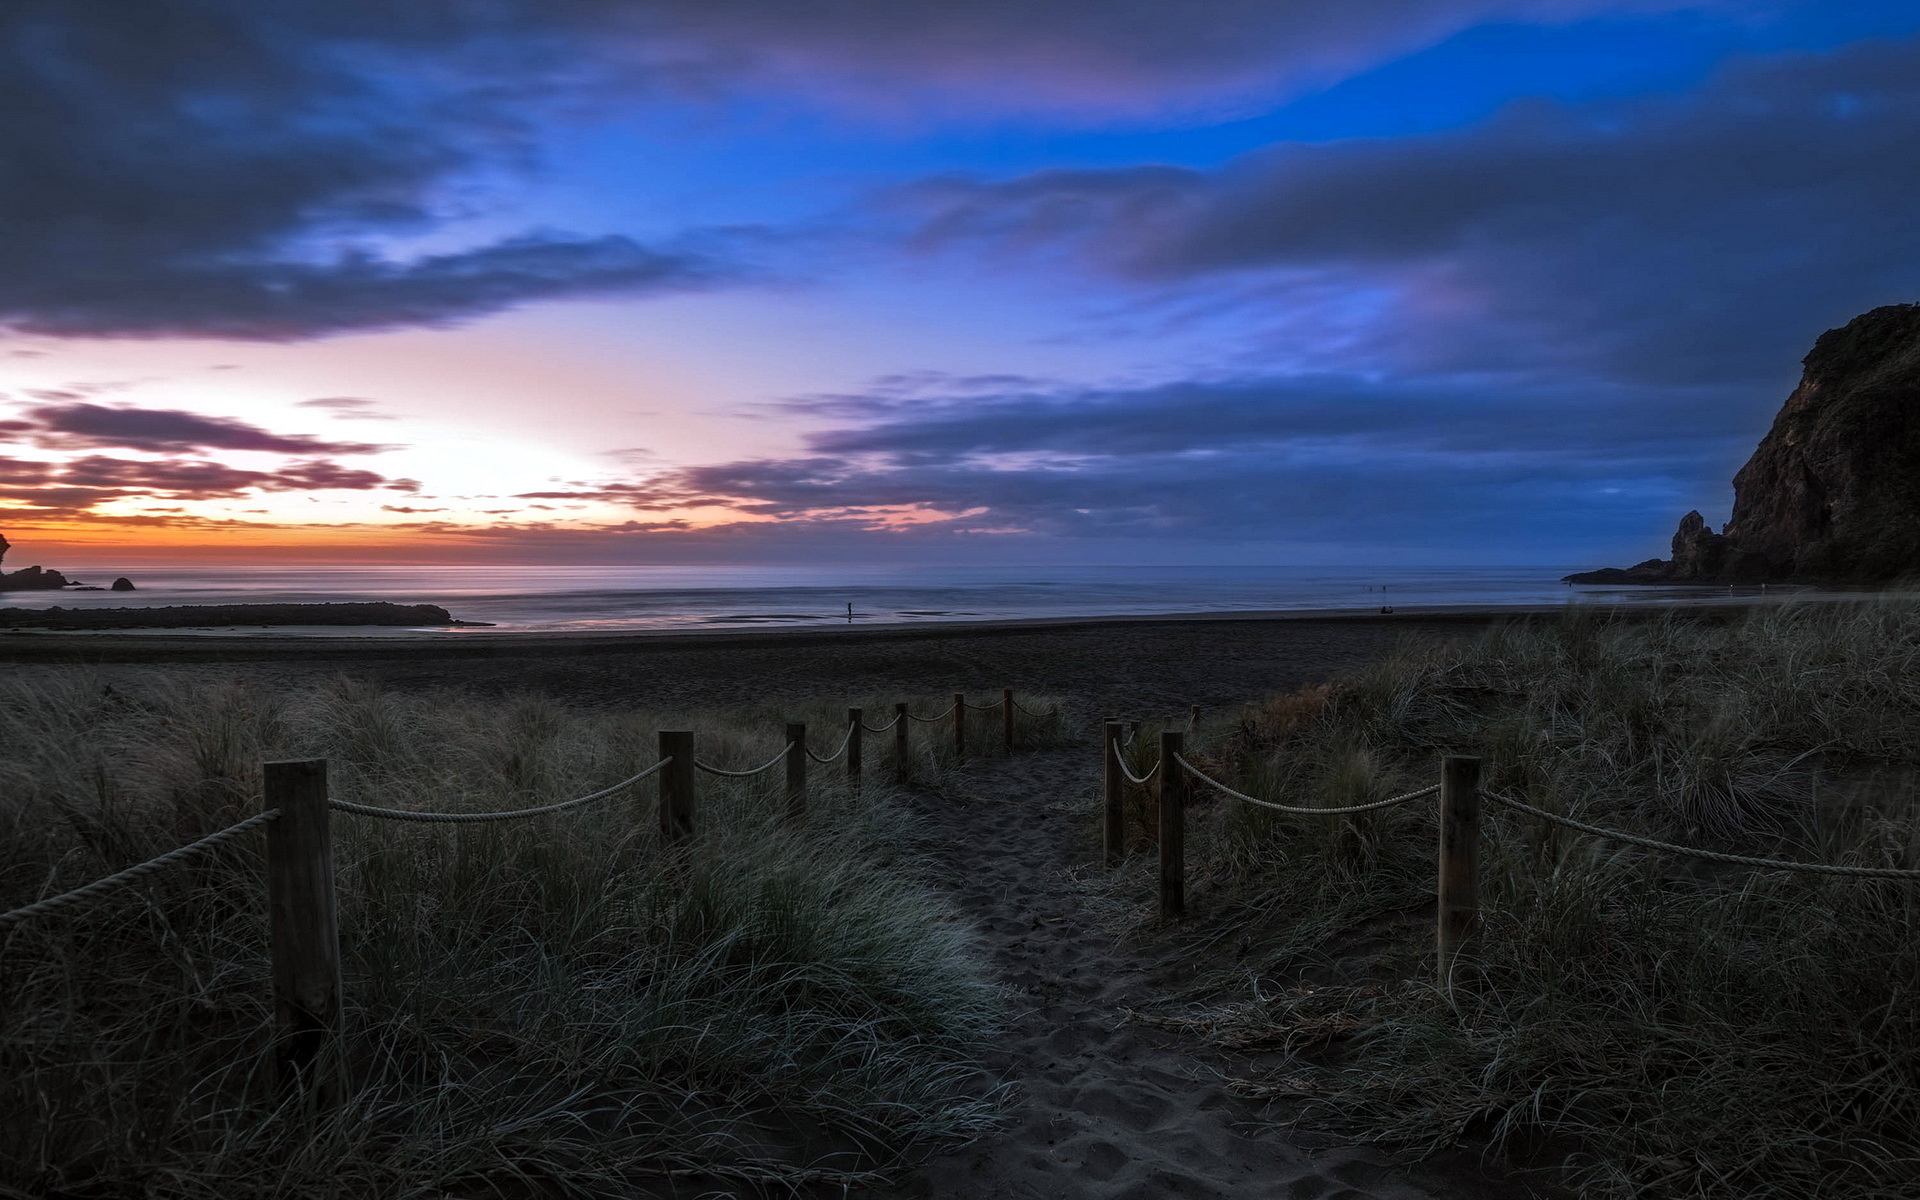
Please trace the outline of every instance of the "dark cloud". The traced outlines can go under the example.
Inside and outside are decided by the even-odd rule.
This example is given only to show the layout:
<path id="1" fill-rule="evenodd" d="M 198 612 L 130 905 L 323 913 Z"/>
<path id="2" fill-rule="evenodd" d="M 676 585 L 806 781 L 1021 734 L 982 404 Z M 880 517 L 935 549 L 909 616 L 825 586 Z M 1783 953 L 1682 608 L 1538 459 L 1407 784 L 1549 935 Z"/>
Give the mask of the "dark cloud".
<path id="1" fill-rule="evenodd" d="M 1000 183 L 947 179 L 922 185 L 923 245 L 995 245 L 1020 256 L 1061 248 L 1149 288 L 1207 288 L 1215 299 L 1242 290 L 1242 312 L 1326 306 L 1330 285 L 1360 312 L 1353 351 L 1391 368 L 1451 371 L 1523 368 L 1665 382 L 1778 382 L 1817 333 L 1879 303 L 1913 299 L 1920 282 L 1920 43 L 1861 43 L 1832 53 L 1734 65 L 1697 92 L 1576 108 L 1525 103 L 1480 126 L 1420 137 L 1272 147 L 1213 173 L 1165 167 L 1043 172 Z"/>
<path id="2" fill-rule="evenodd" d="M 566 296 L 653 293 L 707 287 L 749 274 L 764 233 L 716 228 L 652 246 L 618 235 L 536 231 L 477 246 L 412 255 L 389 248 L 482 208 L 473 180 L 536 162 L 540 125 L 558 112 L 663 92 L 699 100 L 749 87 L 881 103 L 890 115 L 922 93 L 965 96 L 966 105 L 1113 113 L 1158 111 L 1171 104 L 1229 105 L 1318 84 L 1485 20 L 1558 21 L 1604 10 L 1742 7 L 1731 0 L 1385 0 L 1360 7 L 1342 0 L 1216 0 L 1172 6 L 1155 0 L 905 0 L 794 6 L 781 0 L 195 0 L 158 4 L 145 0 L 12 0 L 0 12 L 0 259 L 0 325 L 57 336 L 193 336 L 277 340 L 458 321 L 534 301 Z"/>
<path id="3" fill-rule="evenodd" d="M 417 484 L 319 459 L 302 460 L 271 471 L 242 469 L 211 461 L 173 458 L 154 460 L 88 455 L 62 463 L 0 458 L 0 495 L 43 511 L 80 512 L 112 501 L 198 501 L 224 499 L 255 493 L 327 490 L 412 490 Z"/>
<path id="4" fill-rule="evenodd" d="M 524 116 L 580 64 L 584 39 L 607 32 L 613 15 L 593 5 L 288 0 L 265 5 L 245 0 L 105 0 L 78 8 L 61 0 L 14 0 L 0 14 L 0 160 L 8 165 L 0 199 L 0 324 L 54 335 L 170 335 L 273 339 L 453 321 L 555 296 L 705 287 L 728 273 L 724 249 L 643 247 L 624 237 L 535 232 L 486 245 L 419 256 L 388 256 L 369 240 L 432 230 L 449 212 L 446 183 L 471 170 L 526 157 L 532 140 Z"/>
<path id="5" fill-rule="evenodd" d="M 634 6 L 657 48 L 652 60 L 710 86 L 741 75 L 898 115 L 903 105 L 945 102 L 968 110 L 1078 112 L 1100 121 L 1178 109 L 1226 109 L 1315 87 L 1484 22 L 1561 22 L 1604 12 L 1648 12 L 1739 7 L 1723 0 L 1377 0 L 1361 5 L 1346 0 L 1190 0 L 1176 5 L 1160 0 L 905 0 L 798 5 L 781 0 L 674 0 Z M 1780 7 L 1769 0 L 1744 0 L 1745 15 L 1756 19 Z"/>
<path id="6" fill-rule="evenodd" d="M 1400 383 L 1321 374 L 1095 390 L 1035 385 L 989 395 L 969 386 L 942 398 L 921 381 L 909 397 L 890 385 L 868 394 L 799 400 L 808 412 L 828 407 L 847 421 L 809 436 L 807 455 L 682 468 L 630 484 L 540 494 L 548 498 L 591 499 L 653 511 L 695 504 L 727 506 L 748 518 L 909 539 L 1001 537 L 1018 533 L 1109 542 L 1283 543 L 1344 549 L 1358 544 L 1417 551 L 1445 543 L 1479 556 L 1535 557 L 1572 545 L 1617 545 L 1607 538 L 1634 522 L 1664 522 L 1714 485 L 1752 443 L 1718 433 L 1736 390 L 1558 384 L 1487 378 Z"/>
<path id="7" fill-rule="evenodd" d="M 372 454 L 396 448 L 385 444 L 326 440 L 308 435 L 276 434 L 238 419 L 205 416 L 181 410 L 151 409 L 76 401 L 27 407 L 17 419 L 0 422 L 0 429 L 52 449 L 118 448 L 163 453 L 217 449 L 302 455 L 323 454 Z"/>

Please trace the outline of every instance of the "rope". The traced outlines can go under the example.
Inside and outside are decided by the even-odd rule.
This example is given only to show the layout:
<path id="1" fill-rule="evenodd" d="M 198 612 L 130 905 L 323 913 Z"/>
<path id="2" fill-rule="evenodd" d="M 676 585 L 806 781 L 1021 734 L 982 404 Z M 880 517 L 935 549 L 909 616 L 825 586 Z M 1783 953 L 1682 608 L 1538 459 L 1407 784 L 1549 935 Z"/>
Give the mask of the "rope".
<path id="1" fill-rule="evenodd" d="M 976 705 L 971 703 L 966 704 L 967 708 L 974 711 L 999 711 L 1003 705 L 999 702 L 992 702 L 990 703 Z"/>
<path id="2" fill-rule="evenodd" d="M 1360 805 L 1337 807 L 1306 807 L 1285 805 L 1257 798 L 1235 790 L 1206 775 L 1182 756 L 1176 756 L 1176 760 L 1193 776 L 1231 797 L 1271 810 L 1298 815 L 1337 815 L 1359 813 L 1393 806 L 1436 793 L 1440 790 L 1439 785 L 1432 785 L 1383 800 Z"/>
<path id="3" fill-rule="evenodd" d="M 1732 854 L 1685 846 L 1604 828 L 1554 814 L 1517 800 L 1490 791 L 1481 793 L 1503 805 L 1558 825 L 1611 840 L 1711 861 L 1765 868 L 1790 870 L 1829 875 L 1880 878 L 1920 878 L 1920 869 L 1851 866 L 1800 862 Z"/>
<path id="4" fill-rule="evenodd" d="M 952 714 L 957 706 L 957 703 L 940 713 L 931 716 L 923 717 L 908 711 L 906 715 L 913 720 L 925 723 L 932 723 L 943 719 Z"/>
<path id="5" fill-rule="evenodd" d="M 279 808 L 263 812 L 149 860 L 73 890 L 40 900 L 0 915 L 0 929 L 63 908 L 84 902 L 205 851 L 246 831 L 275 819 L 281 814 Z"/>
<path id="6" fill-rule="evenodd" d="M 880 733 L 888 731 L 898 724 L 900 719 L 900 715 L 897 711 L 893 719 L 882 725 L 876 726 L 868 725 L 862 719 L 861 728 L 872 733 Z"/>
<path id="7" fill-rule="evenodd" d="M 766 771 L 783 761 L 794 744 L 790 742 L 771 759 L 757 767 L 745 770 L 730 770 L 721 768 L 696 760 L 694 765 L 699 769 L 713 775 L 725 777 L 741 778 L 754 776 Z"/>
<path id="8" fill-rule="evenodd" d="M 392 820 L 428 823 L 474 823 L 526 818 L 554 813 L 604 798 L 652 775 L 674 760 L 668 756 L 636 775 L 596 792 L 560 803 L 528 809 L 475 813 L 440 813 L 382 808 L 337 800 L 328 800 L 329 808 L 357 815 Z"/>
<path id="9" fill-rule="evenodd" d="M 810 748 L 806 749 L 806 754 L 813 762 L 821 764 L 829 764 L 839 759 L 847 751 L 852 739 L 853 729 L 851 723 L 839 749 L 829 756 L 821 756 L 814 753 Z"/>
<path id="10" fill-rule="evenodd" d="M 1152 780 L 1159 771 L 1164 760 L 1159 761 L 1143 775 L 1136 776 L 1129 769 L 1121 752 L 1120 744 L 1114 743 L 1113 756 L 1122 774 L 1126 779 L 1135 784 L 1144 784 Z"/>
<path id="11" fill-rule="evenodd" d="M 1030 709 L 1019 703 L 1016 698 L 1014 706 L 1017 710 L 1029 716 L 1037 718 L 1048 718 L 1058 715 L 1058 708 L 1052 710 L 1038 711 Z"/>

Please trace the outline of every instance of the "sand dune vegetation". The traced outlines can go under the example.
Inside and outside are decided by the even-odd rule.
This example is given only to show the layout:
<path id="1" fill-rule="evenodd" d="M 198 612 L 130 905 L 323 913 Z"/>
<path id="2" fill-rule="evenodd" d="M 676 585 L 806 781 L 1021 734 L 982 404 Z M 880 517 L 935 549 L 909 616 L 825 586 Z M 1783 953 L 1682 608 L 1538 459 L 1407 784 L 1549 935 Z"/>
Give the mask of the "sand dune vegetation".
<path id="1" fill-rule="evenodd" d="M 1710 864 L 1575 834 L 1487 803 L 1481 929 L 1450 992 L 1432 977 L 1435 808 L 1426 802 L 1348 818 L 1288 817 L 1203 796 L 1189 837 L 1203 915 L 1170 945 L 1190 983 L 1169 1009 L 1179 1022 L 1239 1051 L 1288 1051 L 1234 1084 L 1288 1122 L 1421 1150 L 1478 1144 L 1600 1196 L 1909 1197 L 1920 1168 L 1920 883 Z M 1845 605 L 1807 603 L 1720 617 L 1675 613 L 1514 623 L 1469 642 L 1410 645 L 1359 674 L 1202 726 L 1199 762 L 1240 789 L 1285 803 L 1330 806 L 1374 801 L 1433 781 L 1440 753 L 1482 755 L 1486 790 L 1584 820 L 1689 845 L 1806 861 L 1903 868 L 1920 866 L 1914 802 L 1920 751 L 1920 603 L 1893 600 Z M 1111 884 L 1145 898 L 1144 860 Z"/>
<path id="2" fill-rule="evenodd" d="M 894 799 L 884 741 L 869 735 L 868 785 L 857 794 L 819 767 L 803 823 L 785 822 L 779 771 L 746 780 L 704 779 L 697 833 L 671 849 L 659 844 L 651 781 L 609 800 L 536 820 L 461 826 L 402 824 L 334 814 L 347 1009 L 342 1052 L 327 1066 L 345 1085 L 340 1104 L 317 1110 L 276 1089 L 267 1066 L 272 1027 L 260 843 L 254 835 L 80 908 L 0 930 L 0 1195 L 403 1196 L 600 1193 L 671 1175 L 738 1186 L 865 1180 L 989 1126 L 999 1101 L 973 1068 L 973 1053 L 997 1021 L 998 996 L 977 968 L 969 930 L 918 876 L 912 820 Z M 289 691 L 231 682 L 112 686 L 78 670 L 0 689 L 0 910 L 86 882 L 258 811 L 262 759 L 327 757 L 334 797 L 391 807 L 459 812 L 536 806 L 591 791 L 653 762 L 657 727 L 699 729 L 702 757 L 721 764 L 757 764 L 779 748 L 780 720 L 802 717 L 838 735 L 845 709 L 606 715 L 539 699 L 406 694 L 347 680 Z M 943 770 L 940 738 L 915 735 L 922 778 Z M 1060 736 L 1059 722 L 1020 718 L 1034 744 Z M 822 755 L 840 740 L 815 732 Z"/>

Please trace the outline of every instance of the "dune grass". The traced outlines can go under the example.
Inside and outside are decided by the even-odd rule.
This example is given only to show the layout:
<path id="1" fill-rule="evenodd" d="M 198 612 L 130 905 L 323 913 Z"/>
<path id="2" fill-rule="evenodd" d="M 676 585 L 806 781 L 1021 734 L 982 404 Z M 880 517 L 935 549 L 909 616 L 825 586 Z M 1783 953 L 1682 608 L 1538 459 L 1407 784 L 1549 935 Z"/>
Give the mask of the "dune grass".
<path id="1" fill-rule="evenodd" d="M 838 765 L 815 766 L 806 820 L 786 823 L 780 769 L 743 782 L 703 776 L 696 836 L 670 849 L 659 844 L 652 781 L 600 803 L 533 821 L 461 826 L 402 824 L 334 814 L 348 1034 L 329 1070 L 345 1083 L 342 1104 L 318 1111 L 281 1096 L 268 1075 L 271 1019 L 260 840 L 254 835 L 89 907 L 0 930 L 0 1194 L 26 1196 L 434 1196 L 620 1193 L 667 1176 L 769 1187 L 869 1179 L 988 1126 L 998 1098 L 980 1085 L 972 1054 L 994 1023 L 998 998 L 977 970 L 970 931 L 917 880 L 912 823 L 891 792 L 890 735 L 867 735 L 867 787 L 851 793 Z M 816 752 L 831 754 L 844 730 L 844 708 L 656 715 L 584 713 L 535 696 L 503 700 L 397 693 L 350 681 L 286 693 L 228 683 L 116 688 L 77 670 L 0 686 L 0 910 L 86 882 L 257 812 L 262 759 L 327 757 L 333 796 L 386 807 L 470 811 L 536 806 L 595 790 L 654 761 L 656 728 L 696 728 L 701 758 L 727 766 L 754 765 L 779 749 L 782 720 L 806 718 Z M 924 725 L 915 729 L 915 772 L 939 772 L 950 755 Z M 1020 718 L 1029 743 L 1060 736 L 1060 720 Z"/>
<path id="2" fill-rule="evenodd" d="M 1187 1020 L 1225 1045 L 1295 1049 L 1307 1058 L 1235 1085 L 1289 1119 L 1424 1151 L 1475 1143 L 1554 1172 L 1594 1196 L 1911 1197 L 1920 1174 L 1920 885 L 1709 865 L 1568 833 L 1487 805 L 1480 935 L 1451 995 L 1432 981 L 1434 809 L 1430 801 L 1349 818 L 1291 818 L 1203 797 L 1192 821 L 1190 870 L 1208 897 L 1201 919 L 1179 936 Z M 1211 773 L 1251 793 L 1293 804 L 1341 805 L 1379 799 L 1434 781 L 1441 753 L 1482 755 L 1487 789 L 1604 825 L 1694 845 L 1790 858 L 1877 866 L 1920 867 L 1914 792 L 1920 753 L 1920 603 L 1895 600 L 1850 605 L 1802 604 L 1740 615 L 1611 619 L 1572 609 L 1564 620 L 1499 628 L 1477 642 L 1409 647 L 1348 680 L 1279 699 L 1203 731 L 1198 754 Z"/>

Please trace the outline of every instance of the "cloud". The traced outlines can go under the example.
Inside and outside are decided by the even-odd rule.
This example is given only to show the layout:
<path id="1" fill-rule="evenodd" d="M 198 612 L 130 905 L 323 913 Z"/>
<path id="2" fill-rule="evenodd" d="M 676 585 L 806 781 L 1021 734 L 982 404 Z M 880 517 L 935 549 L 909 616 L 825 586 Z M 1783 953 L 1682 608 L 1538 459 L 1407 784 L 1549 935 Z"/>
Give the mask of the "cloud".
<path id="1" fill-rule="evenodd" d="M 74 514 L 116 501 L 198 501 L 224 499 L 255 493 L 330 490 L 412 490 L 418 484 L 318 459 L 298 461 L 275 470 L 249 470 L 207 460 L 173 459 L 149 460 L 89 454 L 63 463 L 0 457 L 0 496 L 36 508 L 43 517 L 51 512 Z"/>
<path id="2" fill-rule="evenodd" d="M 1472 559 L 1535 558 L 1581 544 L 1614 547 L 1619 528 L 1668 522 L 1680 498 L 1701 492 L 1750 444 L 1719 432 L 1739 391 L 1479 377 L 1397 382 L 1352 374 L 1254 377 L 1097 389 L 1023 381 L 996 394 L 964 380 L 947 396 L 920 378 L 908 394 L 889 381 L 868 392 L 794 401 L 805 412 L 829 405 L 841 422 L 809 435 L 804 455 L 712 464 L 656 473 L 641 481 L 538 495 L 626 504 L 643 513 L 694 505 L 732 509 L 743 521 L 832 531 L 849 546 L 865 535 L 869 552 L 895 543 L 986 539 L 1147 545 L 1284 543 L 1346 551 L 1355 545 L 1415 554 L 1441 547 Z M 711 538 L 760 536 L 702 532 Z"/>
<path id="3" fill-rule="evenodd" d="M 1178 5 L 1152 0 L 898 0 L 882 3 L 796 6 L 783 0 L 676 0 L 645 6 L 653 62 L 705 81 L 744 77 L 865 110 L 895 114 L 915 104 L 971 114 L 1039 111 L 1100 121 L 1200 108 L 1227 111 L 1316 87 L 1485 22 L 1559 22 L 1605 13 L 1733 8 L 1710 0 L 1379 0 L 1363 5 L 1344 0 L 1192 0 Z M 1778 7 L 1763 1 L 1745 5 L 1750 19 Z"/>
<path id="4" fill-rule="evenodd" d="M 390 239 L 424 234 L 475 208 L 473 187 L 456 204 L 453 186 L 487 170 L 516 169 L 531 155 L 536 114 L 569 77 L 582 74 L 585 47 L 608 33 L 614 7 L 441 2 L 396 6 L 357 0 L 328 4 L 259 4 L 236 0 L 158 6 L 115 0 L 77 11 L 55 0 L 18 0 L 0 14 L 0 153 L 11 183 L 0 191 L 0 325 L 58 336 L 187 336 L 287 340 L 358 330 L 446 324 L 532 301 L 572 295 L 637 294 L 710 286 L 739 272 L 724 232 L 652 248 L 622 236 L 535 230 L 496 241 L 417 255 L 382 250 Z"/>
<path id="5" fill-rule="evenodd" d="M 1143 290 L 1226 301 L 1242 320 L 1306 310 L 1340 327 L 1340 352 L 1377 369 L 1451 372 L 1518 369 L 1670 383 L 1777 382 L 1815 334 L 1877 304 L 1911 299 L 1920 273 L 1920 227 L 1911 218 L 1920 187 L 1920 42 L 1859 43 L 1828 54 L 1736 63 L 1696 92 L 1579 107 L 1523 103 L 1478 126 L 1416 137 L 1270 147 L 1213 172 L 1160 166 L 1040 172 L 1004 181 L 928 179 L 903 200 L 920 206 L 922 247 L 996 248 L 1012 261 L 1066 254 Z"/>
<path id="6" fill-rule="evenodd" d="M 370 399 L 354 397 L 323 397 L 297 402 L 297 407 L 318 409 L 329 413 L 337 419 L 346 420 L 395 420 L 392 415 L 379 412 L 377 403 Z"/>
<path id="7" fill-rule="evenodd" d="M 276 434 L 238 419 L 205 416 L 181 410 L 99 405 L 79 400 L 26 407 L 17 419 L 0 422 L 0 430 L 23 437 L 46 449 L 119 448 L 161 453 L 217 449 L 302 455 L 323 454 L 373 454 L 397 448 L 391 445 L 345 441 L 330 441 L 308 435 Z"/>

